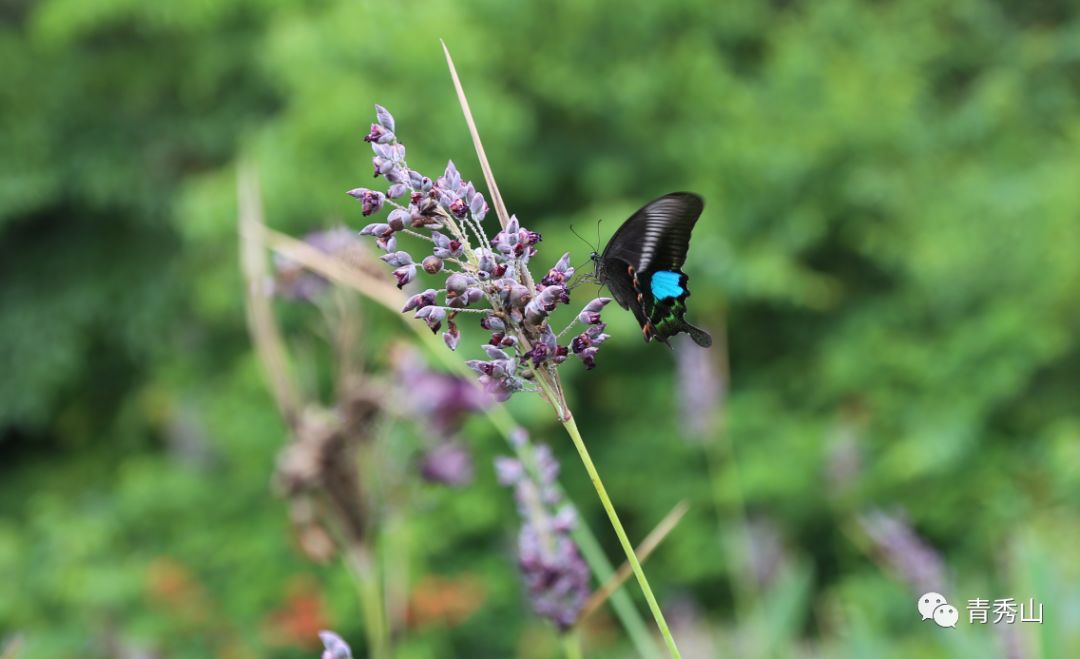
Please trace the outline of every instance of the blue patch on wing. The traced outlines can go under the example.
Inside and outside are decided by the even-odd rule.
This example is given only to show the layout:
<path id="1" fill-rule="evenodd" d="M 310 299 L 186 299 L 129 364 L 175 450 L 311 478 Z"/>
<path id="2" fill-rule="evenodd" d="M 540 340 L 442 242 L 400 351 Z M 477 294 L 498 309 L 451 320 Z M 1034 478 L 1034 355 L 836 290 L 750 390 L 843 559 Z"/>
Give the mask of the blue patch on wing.
<path id="1" fill-rule="evenodd" d="M 658 271 L 652 274 L 651 283 L 651 290 L 654 298 L 658 300 L 670 298 L 676 298 L 682 295 L 685 291 L 680 285 L 681 274 L 676 272 L 666 271 Z"/>

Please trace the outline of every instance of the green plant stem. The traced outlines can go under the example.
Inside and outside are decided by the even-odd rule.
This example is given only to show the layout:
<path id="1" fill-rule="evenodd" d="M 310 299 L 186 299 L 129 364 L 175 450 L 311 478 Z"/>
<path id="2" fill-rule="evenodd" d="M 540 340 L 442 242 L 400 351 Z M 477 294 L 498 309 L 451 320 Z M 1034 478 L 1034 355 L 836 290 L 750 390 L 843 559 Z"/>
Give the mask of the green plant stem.
<path id="1" fill-rule="evenodd" d="M 380 590 L 378 573 L 370 553 L 364 547 L 350 547 L 348 551 L 348 563 L 358 587 L 367 642 L 372 659 L 387 659 L 391 658 L 388 629 L 384 616 L 383 599 Z"/>
<path id="2" fill-rule="evenodd" d="M 563 647 L 564 655 L 567 659 L 582 659 L 583 655 L 580 634 L 575 630 L 571 630 L 561 635 L 561 639 Z"/>
<path id="3" fill-rule="evenodd" d="M 572 441 L 591 480 L 637 580 L 647 601 L 649 608 L 664 639 L 672 659 L 681 659 L 681 655 L 645 574 L 637 558 L 634 548 L 625 531 L 592 460 L 572 414 L 556 395 L 551 386 L 541 375 L 537 379 L 555 409 L 562 408 L 561 421 Z"/>

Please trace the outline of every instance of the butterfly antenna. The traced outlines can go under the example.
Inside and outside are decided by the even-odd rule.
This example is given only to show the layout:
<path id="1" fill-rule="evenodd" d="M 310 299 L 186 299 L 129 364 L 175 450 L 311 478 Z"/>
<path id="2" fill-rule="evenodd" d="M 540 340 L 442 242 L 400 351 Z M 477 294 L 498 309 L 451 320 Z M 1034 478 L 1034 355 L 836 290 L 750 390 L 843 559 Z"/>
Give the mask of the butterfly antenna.
<path id="1" fill-rule="evenodd" d="M 576 231 L 572 225 L 570 225 L 570 229 L 573 234 L 577 237 L 591 249 L 595 249 L 590 243 L 579 234 Z"/>

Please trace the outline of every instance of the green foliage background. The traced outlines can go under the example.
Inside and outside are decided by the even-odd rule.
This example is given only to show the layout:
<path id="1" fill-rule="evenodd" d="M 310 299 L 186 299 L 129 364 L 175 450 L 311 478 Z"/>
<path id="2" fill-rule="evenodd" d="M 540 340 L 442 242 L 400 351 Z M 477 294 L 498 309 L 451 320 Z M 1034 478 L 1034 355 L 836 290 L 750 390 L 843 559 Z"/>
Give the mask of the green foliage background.
<path id="1" fill-rule="evenodd" d="M 365 133 L 376 101 L 393 111 L 414 168 L 438 173 L 450 156 L 469 178 L 481 179 L 437 39 L 452 48 L 504 196 L 513 212 L 544 234 L 543 257 L 587 252 L 567 231 L 603 219 L 604 235 L 640 203 L 669 190 L 694 189 L 708 200 L 690 255 L 693 317 L 728 335 L 731 377 L 723 434 L 695 444 L 681 435 L 673 355 L 641 342 L 630 314 L 608 314 L 612 336 L 592 374 L 571 367 L 573 407 L 633 537 L 641 538 L 681 498 L 694 510 L 646 567 L 663 602 L 695 601 L 700 621 L 723 656 L 998 657 L 1014 641 L 1030 656 L 1080 657 L 1080 313 L 1080 17 L 1071 3 L 896 0 L 881 2 L 469 2 L 13 0 L 0 13 L 0 476 L 0 634 L 22 632 L 25 657 L 114 656 L 116 642 L 156 649 L 169 657 L 303 657 L 318 650 L 278 638 L 273 623 L 299 587 L 315 592 L 326 622 L 363 648 L 356 598 L 344 568 L 312 566 L 292 545 L 283 504 L 269 493 L 274 456 L 286 439 L 245 334 L 235 223 L 235 167 L 242 155 L 258 164 L 270 225 L 297 235 L 338 222 L 362 226 L 359 207 L 342 192 L 371 180 Z M 478 576 L 487 593 L 481 608 L 461 624 L 426 626 L 403 640 L 400 657 L 548 656 L 554 637 L 524 606 L 513 563 L 514 506 L 487 466 L 505 448 L 482 421 L 467 428 L 479 465 L 477 483 L 463 493 L 420 486 L 410 525 L 416 575 Z M 916 619 L 909 588 L 885 569 L 859 533 L 854 515 L 874 508 L 901 510 L 948 564 L 952 599 L 1034 596 L 1046 605 L 1046 625 L 1016 625 L 1010 642 L 993 625 L 940 630 Z M 613 558 L 619 554 L 579 463 L 542 406 L 521 400 L 514 411 L 564 459 L 563 481 Z M 767 589 L 744 588 L 738 543 L 745 514 L 777 525 L 788 558 L 785 576 Z M 827 465 L 842 436 L 854 437 L 861 467 L 839 490 Z M 588 639 L 591 655 L 624 656 L 630 649 L 610 622 Z M 152 595 L 164 565 L 191 580 L 178 601 Z M 371 308 L 371 337 L 400 334 L 399 319 Z M 291 335 L 310 342 L 311 318 L 283 309 Z M 382 343 L 364 347 L 379 364 Z"/>

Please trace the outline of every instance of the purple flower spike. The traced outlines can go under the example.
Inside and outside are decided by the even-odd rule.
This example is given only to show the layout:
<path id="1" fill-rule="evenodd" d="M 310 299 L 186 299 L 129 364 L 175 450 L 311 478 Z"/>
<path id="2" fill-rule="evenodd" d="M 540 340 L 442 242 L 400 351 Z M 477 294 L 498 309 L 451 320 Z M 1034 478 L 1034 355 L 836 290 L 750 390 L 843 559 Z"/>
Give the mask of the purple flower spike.
<path id="1" fill-rule="evenodd" d="M 513 486 L 520 480 L 525 477 L 525 473 L 524 468 L 520 461 L 512 458 L 504 457 L 497 457 L 495 460 L 495 468 L 497 481 L 502 485 L 507 486 Z"/>
<path id="2" fill-rule="evenodd" d="M 516 500 L 523 522 L 518 544 L 518 562 L 534 611 L 552 622 L 559 630 L 566 630 L 575 623 L 589 593 L 589 571 L 570 535 L 577 521 L 572 508 L 563 503 L 555 486 L 559 467 L 549 448 L 540 444 L 531 451 L 536 472 L 530 472 L 520 461 L 501 457 L 496 462 L 496 472 L 500 484 L 514 487 Z"/>
<path id="3" fill-rule="evenodd" d="M 321 276 L 306 269 L 298 263 L 276 253 L 273 260 L 275 272 L 272 284 L 272 293 L 287 299 L 313 301 L 330 287 L 330 282 Z M 364 247 L 351 231 L 341 227 L 309 234 L 304 237 L 304 242 L 326 254 L 340 258 L 347 258 L 351 255 L 355 254 L 354 250 L 364 251 Z"/>
<path id="4" fill-rule="evenodd" d="M 402 397 L 413 415 L 425 421 L 430 434 L 443 439 L 449 439 L 459 431 L 468 415 L 485 409 L 493 402 L 472 380 L 431 370 L 417 353 L 410 351 L 398 354 L 396 369 L 399 383 L 406 395 Z"/>
<path id="5" fill-rule="evenodd" d="M 319 636 L 323 644 L 325 649 L 320 659 L 352 659 L 351 649 L 345 641 L 337 634 L 331 631 L 319 631 Z"/>
<path id="6" fill-rule="evenodd" d="M 577 320 L 589 328 L 562 346 L 550 326 L 550 316 L 559 305 L 570 304 L 569 285 L 576 272 L 569 254 L 563 254 L 541 278 L 529 271 L 529 263 L 537 254 L 542 235 L 525 227 L 515 215 L 492 237 L 477 223 L 489 212 L 489 204 L 473 183 L 464 179 L 453 161 L 447 161 L 444 172 L 434 180 L 407 166 L 405 145 L 397 139 L 395 119 L 384 107 L 376 105 L 376 120 L 366 138 L 371 144 L 375 175 L 386 179 L 386 189 L 356 188 L 349 193 L 362 202 L 364 215 L 372 215 L 388 205 L 392 206 L 384 223 L 367 224 L 360 234 L 373 236 L 400 288 L 412 283 L 422 272 L 447 278 L 441 287 L 446 297 L 438 298 L 439 289 L 428 289 L 407 299 L 402 312 L 412 312 L 437 334 L 447 325 L 443 338 L 450 350 L 457 349 L 462 335 L 454 321 L 460 310 L 481 312 L 480 326 L 489 333 L 484 347 L 489 360 L 469 362 L 483 391 L 501 401 L 514 393 L 530 388 L 536 366 L 554 367 L 574 356 L 593 369 L 600 344 L 606 339 L 600 315 L 609 298 L 594 299 L 578 313 Z M 430 251 L 415 258 L 396 248 L 400 235 L 431 239 Z"/>
<path id="7" fill-rule="evenodd" d="M 905 582 L 914 593 L 942 590 L 946 577 L 945 565 L 938 551 L 919 535 L 911 526 L 904 514 L 892 514 L 879 510 L 871 510 L 858 516 L 859 524 L 869 537 L 885 565 Z"/>

